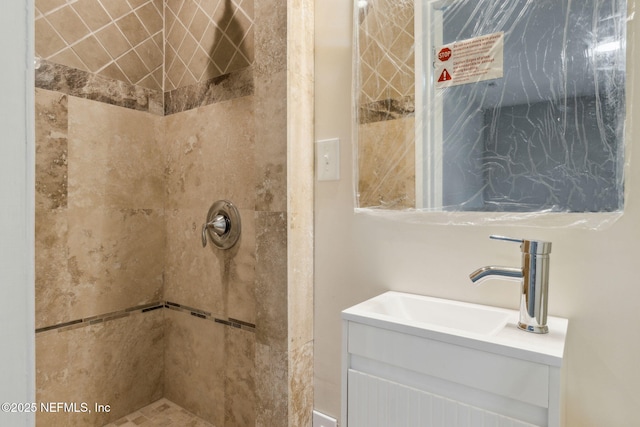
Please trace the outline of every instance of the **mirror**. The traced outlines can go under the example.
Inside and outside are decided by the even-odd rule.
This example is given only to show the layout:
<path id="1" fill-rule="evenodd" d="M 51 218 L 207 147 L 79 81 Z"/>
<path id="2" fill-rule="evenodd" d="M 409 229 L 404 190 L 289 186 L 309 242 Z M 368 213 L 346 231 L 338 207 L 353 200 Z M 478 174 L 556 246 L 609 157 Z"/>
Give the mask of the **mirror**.
<path id="1" fill-rule="evenodd" d="M 356 0 L 356 46 L 354 50 L 354 98 L 357 120 L 357 207 L 398 210 L 531 212 L 615 212 L 623 209 L 626 28 L 626 1 L 622 0 L 437 0 Z"/>

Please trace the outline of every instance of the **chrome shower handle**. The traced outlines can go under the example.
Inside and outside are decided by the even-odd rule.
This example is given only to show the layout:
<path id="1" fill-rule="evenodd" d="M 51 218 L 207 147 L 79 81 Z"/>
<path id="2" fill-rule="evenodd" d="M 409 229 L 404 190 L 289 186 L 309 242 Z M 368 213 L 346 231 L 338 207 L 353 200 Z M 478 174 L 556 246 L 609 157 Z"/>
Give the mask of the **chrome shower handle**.
<path id="1" fill-rule="evenodd" d="M 217 214 L 210 222 L 203 224 L 202 231 L 202 241 L 203 247 L 206 247 L 207 241 L 207 230 L 211 228 L 217 236 L 223 236 L 229 229 L 229 218 L 221 214 Z"/>
<path id="2" fill-rule="evenodd" d="M 218 200 L 211 205 L 202 228 L 202 244 L 204 248 L 207 244 L 207 240 L 219 249 L 229 249 L 235 245 L 239 239 L 241 231 L 241 223 L 239 211 L 232 203 L 226 200 Z"/>

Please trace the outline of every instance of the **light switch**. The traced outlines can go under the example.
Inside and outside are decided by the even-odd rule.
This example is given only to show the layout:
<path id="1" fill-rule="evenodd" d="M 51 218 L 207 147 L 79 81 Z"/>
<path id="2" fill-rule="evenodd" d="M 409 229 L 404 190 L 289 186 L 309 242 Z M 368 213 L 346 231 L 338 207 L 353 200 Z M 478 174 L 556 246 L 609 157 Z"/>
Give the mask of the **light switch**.
<path id="1" fill-rule="evenodd" d="M 339 154 L 340 150 L 338 137 L 333 139 L 319 140 L 316 144 L 316 163 L 317 177 L 318 181 L 323 181 L 340 180 L 340 163 Z"/>

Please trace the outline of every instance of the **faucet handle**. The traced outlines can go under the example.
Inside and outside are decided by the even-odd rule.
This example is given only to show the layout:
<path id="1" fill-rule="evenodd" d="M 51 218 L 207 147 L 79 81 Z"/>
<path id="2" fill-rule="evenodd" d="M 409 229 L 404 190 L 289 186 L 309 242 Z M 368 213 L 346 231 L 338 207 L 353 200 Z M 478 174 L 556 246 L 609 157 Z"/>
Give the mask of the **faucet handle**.
<path id="1" fill-rule="evenodd" d="M 503 236 L 497 235 L 490 235 L 489 237 L 490 239 L 506 241 L 511 242 L 519 243 L 523 243 L 523 239 L 520 239 Z"/>
<path id="2" fill-rule="evenodd" d="M 524 239 L 513 238 L 504 236 L 494 235 L 489 235 L 490 239 L 499 240 L 517 243 L 520 243 L 522 252 L 531 254 L 544 255 L 549 254 L 551 251 L 552 243 L 547 241 Z"/>

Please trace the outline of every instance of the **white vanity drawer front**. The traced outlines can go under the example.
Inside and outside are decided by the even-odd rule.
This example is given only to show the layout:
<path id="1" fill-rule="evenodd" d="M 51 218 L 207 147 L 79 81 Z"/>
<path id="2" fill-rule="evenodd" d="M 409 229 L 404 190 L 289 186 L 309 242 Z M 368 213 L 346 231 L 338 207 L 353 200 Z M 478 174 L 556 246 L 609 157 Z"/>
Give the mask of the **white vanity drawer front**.
<path id="1" fill-rule="evenodd" d="M 348 422 L 348 427 L 421 427 L 444 426 L 469 427 L 501 426 L 508 427 L 537 427 L 531 424 L 447 398 L 353 370 L 349 370 L 348 376 L 349 386 L 348 397 L 349 401 Z"/>
<path id="2" fill-rule="evenodd" d="M 348 321 L 348 353 L 387 364 L 438 378 L 520 401 L 543 408 L 549 408 L 549 366 L 452 344 L 388 330 Z"/>

